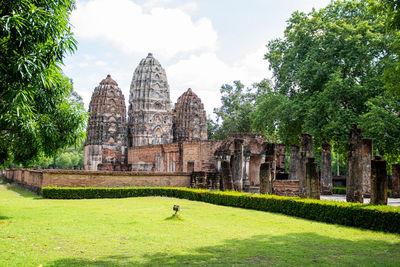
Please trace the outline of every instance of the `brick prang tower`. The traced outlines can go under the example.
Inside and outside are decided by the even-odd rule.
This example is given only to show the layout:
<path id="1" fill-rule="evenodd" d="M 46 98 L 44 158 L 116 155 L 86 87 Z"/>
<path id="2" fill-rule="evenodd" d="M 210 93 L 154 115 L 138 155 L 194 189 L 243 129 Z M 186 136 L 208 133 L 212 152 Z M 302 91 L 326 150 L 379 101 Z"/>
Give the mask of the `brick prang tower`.
<path id="1" fill-rule="evenodd" d="M 90 116 L 87 128 L 87 136 L 84 149 L 84 166 L 86 170 L 97 170 L 97 165 L 103 163 L 120 163 L 124 161 L 126 142 L 126 112 L 125 99 L 117 83 L 108 75 L 94 90 L 89 107 Z"/>
<path id="2" fill-rule="evenodd" d="M 168 84 L 166 74 L 160 63 L 149 53 L 147 57 L 141 60 L 139 65 L 134 72 L 130 89 L 129 104 L 129 108 L 128 113 L 129 117 L 128 126 L 128 147 L 133 147 L 160 144 L 172 143 L 172 119 L 171 104 Z"/>
<path id="3" fill-rule="evenodd" d="M 207 124 L 206 113 L 203 105 L 200 98 L 189 88 L 186 92 L 179 97 L 173 111 L 173 142 L 186 141 L 192 141 L 207 140 Z"/>

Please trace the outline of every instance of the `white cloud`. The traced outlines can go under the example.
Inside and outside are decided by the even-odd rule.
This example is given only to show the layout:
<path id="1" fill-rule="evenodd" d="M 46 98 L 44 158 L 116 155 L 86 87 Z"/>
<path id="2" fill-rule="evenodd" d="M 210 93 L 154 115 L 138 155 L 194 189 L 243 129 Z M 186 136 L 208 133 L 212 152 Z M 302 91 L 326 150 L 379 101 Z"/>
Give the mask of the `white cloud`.
<path id="1" fill-rule="evenodd" d="M 172 3 L 172 0 L 147 0 L 143 5 L 143 7 L 148 8 L 153 8 L 159 6 L 163 6 L 163 5 Z"/>
<path id="2" fill-rule="evenodd" d="M 128 0 L 115 0 L 111 2 L 106 0 L 90 0 L 89 2 L 79 3 L 72 15 L 72 22 L 75 27 L 75 33 L 80 43 L 91 44 L 90 49 L 84 50 L 69 61 L 64 69 L 74 80 L 75 89 L 83 96 L 86 107 L 89 103 L 92 91 L 107 74 L 111 74 L 118 83 L 124 94 L 127 102 L 129 97 L 129 89 L 133 71 L 148 52 L 152 52 L 166 70 L 171 92 L 171 100 L 174 104 L 178 97 L 190 87 L 204 102 L 207 114 L 212 115 L 213 108 L 220 106 L 220 86 L 226 83 L 232 84 L 233 80 L 240 80 L 247 86 L 269 76 L 267 62 L 262 58 L 266 50 L 264 41 L 260 47 L 248 52 L 244 57 L 231 64 L 226 63 L 218 54 L 218 36 L 209 18 L 204 18 L 194 21 L 189 14 L 198 7 L 195 3 L 189 2 L 177 8 L 163 8 L 159 6 L 171 0 L 150 0 L 141 6 Z"/>
<path id="3" fill-rule="evenodd" d="M 95 63 L 96 66 L 100 66 L 100 67 L 108 65 L 107 64 L 107 63 L 101 60 L 97 60 Z"/>
<path id="4" fill-rule="evenodd" d="M 80 68 L 84 68 L 88 66 L 89 64 L 85 62 L 81 62 L 83 63 L 79 63 L 78 65 Z"/>
<path id="5" fill-rule="evenodd" d="M 77 8 L 72 14 L 71 21 L 75 28 L 75 33 L 78 38 L 107 41 L 111 43 L 126 53 L 139 53 L 144 54 L 150 51 L 162 55 L 166 58 L 170 58 L 180 53 L 196 51 L 215 51 L 218 43 L 218 36 L 209 19 L 202 18 L 194 22 L 183 8 L 165 8 L 157 7 L 151 8 L 149 12 L 145 12 L 141 6 L 128 0 L 115 0 L 111 3 L 107 0 L 92 0 L 85 3 L 78 3 Z M 183 7 L 187 8 L 196 8 L 196 5 L 188 3 Z"/>
<path id="6" fill-rule="evenodd" d="M 190 2 L 188 3 L 187 3 L 181 6 L 180 9 L 190 12 L 196 11 L 198 9 L 198 5 L 194 2 Z"/>
<path id="7" fill-rule="evenodd" d="M 261 79 L 267 78 L 271 79 L 272 75 L 268 68 L 268 62 L 264 58 L 264 56 L 267 51 L 266 47 L 264 45 L 246 54 L 244 58 L 239 61 L 239 62 L 234 64 L 235 68 L 238 68 L 243 76 L 243 81 L 248 84 L 261 81 Z"/>
<path id="8" fill-rule="evenodd" d="M 188 88 L 192 88 L 195 93 L 201 98 L 206 108 L 207 114 L 211 114 L 214 107 L 220 107 L 220 95 L 219 91 L 221 86 L 227 83 L 232 84 L 234 80 L 239 80 L 247 86 L 251 86 L 253 83 L 258 82 L 265 78 L 269 78 L 269 74 L 267 62 L 263 58 L 265 51 L 265 47 L 263 46 L 250 52 L 244 57 L 232 65 L 227 64 L 217 57 L 216 53 L 204 53 L 198 56 L 193 55 L 174 64 L 166 68 L 167 75 L 171 90 L 171 98 L 176 99 Z"/>

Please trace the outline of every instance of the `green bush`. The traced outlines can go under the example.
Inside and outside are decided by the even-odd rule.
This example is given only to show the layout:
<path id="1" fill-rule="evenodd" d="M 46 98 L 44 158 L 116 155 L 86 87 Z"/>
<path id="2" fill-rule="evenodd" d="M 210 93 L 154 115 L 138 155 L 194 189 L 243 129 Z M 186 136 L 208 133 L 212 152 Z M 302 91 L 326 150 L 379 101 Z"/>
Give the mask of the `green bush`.
<path id="1" fill-rule="evenodd" d="M 11 184 L 13 181 L 8 179 L 4 177 L 1 177 L 0 175 L 0 184 L 9 184 L 7 183 Z"/>
<path id="2" fill-rule="evenodd" d="M 154 188 L 150 187 L 104 188 L 75 188 L 45 187 L 41 190 L 44 198 L 57 199 L 79 199 L 102 198 L 121 198 L 132 197 L 161 196 L 179 198 L 210 203 L 220 205 L 274 212 L 324 222 L 397 233 L 400 233 L 400 207 L 378 206 L 332 201 L 327 201 L 270 195 L 257 195 L 228 191 L 223 192 L 184 188 Z"/>
<path id="3" fill-rule="evenodd" d="M 333 187 L 332 192 L 334 194 L 346 194 L 346 187 Z"/>
<path id="4" fill-rule="evenodd" d="M 344 194 L 345 196 L 346 192 L 346 187 L 333 187 L 332 193 L 335 194 Z M 392 196 L 391 195 L 391 191 L 392 190 L 388 189 L 388 197 Z"/>

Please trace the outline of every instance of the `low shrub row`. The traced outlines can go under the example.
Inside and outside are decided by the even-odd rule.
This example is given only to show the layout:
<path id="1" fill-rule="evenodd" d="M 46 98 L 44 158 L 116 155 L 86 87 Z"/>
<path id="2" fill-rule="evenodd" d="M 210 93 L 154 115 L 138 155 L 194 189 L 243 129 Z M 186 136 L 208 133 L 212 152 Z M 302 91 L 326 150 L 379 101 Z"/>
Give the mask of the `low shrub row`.
<path id="1" fill-rule="evenodd" d="M 346 192 L 346 187 L 333 187 L 332 192 L 334 194 L 344 194 L 345 196 Z"/>
<path id="2" fill-rule="evenodd" d="M 332 192 L 334 194 L 344 194 L 345 196 L 346 192 L 346 187 L 333 187 Z M 388 197 L 392 196 L 391 195 L 391 191 L 389 188 L 388 193 Z"/>
<path id="3" fill-rule="evenodd" d="M 220 205 L 252 209 L 263 211 L 274 212 L 323 222 L 344 225 L 389 232 L 400 233 L 400 208 L 396 207 L 364 205 L 365 204 L 304 199 L 293 197 L 286 197 L 271 195 L 258 195 L 227 191 L 223 192 L 184 188 L 154 188 L 148 187 L 140 188 L 136 187 L 128 188 L 70 188 L 46 187 L 42 189 L 42 194 L 44 198 L 57 199 L 79 199 L 102 198 L 121 198 L 132 197 L 161 196 L 179 198 L 210 203 Z"/>

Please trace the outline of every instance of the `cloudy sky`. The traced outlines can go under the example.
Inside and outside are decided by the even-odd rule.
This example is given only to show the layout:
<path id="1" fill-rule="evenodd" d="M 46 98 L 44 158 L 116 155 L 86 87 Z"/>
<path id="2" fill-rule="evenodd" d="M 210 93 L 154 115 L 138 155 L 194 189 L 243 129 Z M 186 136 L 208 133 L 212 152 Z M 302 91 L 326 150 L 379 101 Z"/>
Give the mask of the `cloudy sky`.
<path id="1" fill-rule="evenodd" d="M 327 5 L 330 0 L 172 0 L 77 0 L 77 9 L 72 12 L 71 20 L 79 48 L 74 54 L 67 57 L 63 69 L 67 76 L 73 79 L 75 89 L 83 98 L 87 109 L 93 89 L 109 74 L 117 81 L 128 103 L 129 88 L 134 70 L 142 59 L 150 52 L 158 59 L 166 71 L 171 95 L 171 100 L 174 104 L 177 99 L 187 88 L 191 88 L 203 101 L 207 114 L 211 114 L 214 108 L 220 106 L 220 86 L 240 79 L 247 87 L 266 78 L 271 78 L 271 73 L 268 69 L 268 63 L 263 59 L 268 41 L 282 36 L 288 19 L 293 12 L 297 10 L 308 12 L 314 8 L 318 9 Z"/>

